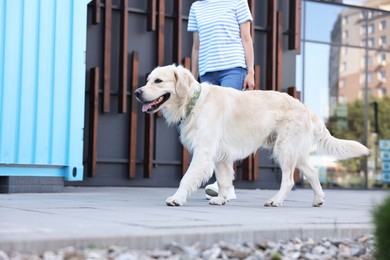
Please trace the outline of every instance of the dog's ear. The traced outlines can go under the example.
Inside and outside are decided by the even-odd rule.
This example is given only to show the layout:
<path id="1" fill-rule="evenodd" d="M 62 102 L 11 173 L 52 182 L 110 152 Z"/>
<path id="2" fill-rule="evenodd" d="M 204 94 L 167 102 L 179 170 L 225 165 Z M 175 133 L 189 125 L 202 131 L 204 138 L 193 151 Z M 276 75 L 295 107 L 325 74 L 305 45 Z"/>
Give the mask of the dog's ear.
<path id="1" fill-rule="evenodd" d="M 176 66 L 178 67 L 174 67 L 175 85 L 176 91 L 179 96 L 180 97 L 184 97 L 188 94 L 191 81 L 190 75 L 191 74 L 187 73 L 186 69 L 181 66 Z"/>

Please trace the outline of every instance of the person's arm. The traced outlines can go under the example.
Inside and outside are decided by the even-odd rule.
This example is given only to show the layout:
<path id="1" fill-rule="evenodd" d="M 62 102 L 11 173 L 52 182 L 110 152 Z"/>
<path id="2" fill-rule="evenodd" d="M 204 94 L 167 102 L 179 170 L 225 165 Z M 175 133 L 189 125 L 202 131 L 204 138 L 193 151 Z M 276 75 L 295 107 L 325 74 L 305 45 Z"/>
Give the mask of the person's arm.
<path id="1" fill-rule="evenodd" d="M 248 21 L 241 24 L 240 25 L 240 33 L 243 46 L 244 50 L 247 69 L 247 74 L 244 81 L 243 88 L 245 90 L 247 89 L 252 90 L 255 88 L 254 73 L 254 56 L 253 43 L 252 38 L 250 32 L 250 21 Z"/>
<path id="2" fill-rule="evenodd" d="M 198 32 L 194 32 L 193 35 L 193 42 L 191 58 L 191 71 L 196 80 L 198 80 L 199 72 L 199 37 Z"/>

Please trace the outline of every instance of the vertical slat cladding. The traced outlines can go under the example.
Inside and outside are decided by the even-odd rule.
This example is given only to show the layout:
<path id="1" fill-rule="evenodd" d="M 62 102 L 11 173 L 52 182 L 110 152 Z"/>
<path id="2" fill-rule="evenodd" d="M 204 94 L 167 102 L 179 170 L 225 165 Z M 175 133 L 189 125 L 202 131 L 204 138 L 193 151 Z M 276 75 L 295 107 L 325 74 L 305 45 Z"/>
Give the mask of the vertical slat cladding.
<path id="1" fill-rule="evenodd" d="M 52 61 L 51 52 L 53 37 L 52 33 L 53 11 L 53 1 L 47 0 L 42 0 L 40 3 L 42 9 L 42 13 L 40 17 L 38 26 L 39 28 L 39 44 L 37 45 L 38 53 L 37 57 L 39 61 L 37 71 L 38 76 L 36 87 L 37 96 L 35 105 L 36 107 L 36 131 L 34 136 L 36 140 L 35 149 L 35 159 L 32 163 L 39 164 L 48 164 L 50 156 L 49 153 L 50 152 L 51 140 L 49 140 L 51 128 L 49 124 L 51 120 L 51 113 L 50 100 L 53 90 L 51 85 L 52 81 L 50 73 L 52 70 Z M 70 122 L 68 118 L 66 122 Z"/>
<path id="2" fill-rule="evenodd" d="M 296 87 L 294 86 L 290 86 L 292 87 L 287 88 L 287 93 L 291 96 L 299 100 L 300 100 L 301 96 L 300 92 L 296 90 Z"/>
<path id="3" fill-rule="evenodd" d="M 251 155 L 243 161 L 243 169 L 242 176 L 243 180 L 254 181 L 258 180 L 258 152 L 257 152 L 252 155 Z M 259 65 L 255 65 L 255 89 L 258 90 L 260 89 L 260 67 Z"/>
<path id="4" fill-rule="evenodd" d="M 50 106 L 50 122 L 49 141 L 50 143 L 48 156 L 49 154 L 49 159 L 48 164 L 52 164 L 54 159 L 53 158 L 54 155 L 53 150 L 53 140 L 55 128 L 54 127 L 54 118 L 59 115 L 54 115 L 54 109 L 53 109 L 55 105 L 54 101 L 55 97 L 55 79 L 54 75 L 56 66 L 55 56 L 56 50 L 56 38 L 57 8 L 57 1 L 53 1 L 53 9 L 52 14 L 53 12 L 52 21 L 52 38 L 53 36 L 51 51 L 51 84 L 50 83 L 52 90 L 51 89 Z"/>
<path id="5" fill-rule="evenodd" d="M 277 31 L 276 36 L 277 34 L 277 41 L 276 39 L 277 44 L 276 51 L 276 72 L 275 70 L 276 76 L 276 90 L 278 91 L 282 91 L 282 72 L 283 52 L 283 16 L 281 11 L 277 11 Z"/>
<path id="6" fill-rule="evenodd" d="M 102 1 L 98 0 L 94 0 L 93 6 L 92 23 L 95 24 L 95 25 L 100 23 L 101 18 L 100 3 Z"/>
<path id="7" fill-rule="evenodd" d="M 40 30 L 41 8 L 41 3 L 42 2 L 38 1 L 37 6 L 37 14 L 36 33 L 35 54 L 35 74 L 34 72 L 35 78 L 34 86 L 35 88 L 34 94 L 33 109 L 33 114 L 34 118 L 33 123 L 33 142 L 32 146 L 34 150 L 31 154 L 31 162 L 35 164 L 36 158 L 36 153 L 35 149 L 37 142 L 36 136 L 37 134 L 37 113 L 38 93 L 39 69 L 39 57 L 40 47 L 39 49 L 40 43 Z"/>
<path id="8" fill-rule="evenodd" d="M 84 73 L 73 61 L 72 56 L 81 56 L 83 69 L 85 65 L 84 55 L 85 44 L 83 44 L 82 55 L 73 55 L 77 47 L 73 47 L 74 42 L 82 42 L 86 34 L 79 31 L 73 32 L 74 18 L 80 16 L 73 16 L 74 0 L 61 1 L 43 0 L 15 0 L 11 1 L 1 1 L 0 6 L 0 116 L 0 163 L 20 164 L 55 165 L 66 166 L 65 150 L 74 145 L 74 138 L 69 138 L 68 133 L 73 126 L 75 132 L 79 132 L 80 140 L 82 140 L 81 131 L 82 127 L 78 130 L 68 109 L 71 103 L 70 95 L 73 88 L 78 89 L 84 84 L 84 79 L 78 78 L 71 82 L 74 75 Z M 75 109 L 80 115 L 80 105 Z M 78 1 L 79 6 L 87 3 Z M 81 19 L 86 20 L 86 14 Z M 81 100 L 85 101 L 82 95 Z M 81 28 L 86 28 L 77 24 Z M 76 72 L 72 73 L 73 68 Z"/>
<path id="9" fill-rule="evenodd" d="M 251 11 L 252 16 L 253 20 L 251 24 L 251 34 L 253 43 L 255 43 L 255 22 L 254 24 L 255 18 L 255 0 L 248 0 L 248 4 Z"/>
<path id="10" fill-rule="evenodd" d="M 1 158 L 0 162 L 3 162 L 3 156 L 2 158 L 3 150 L 3 135 L 4 131 L 3 128 L 5 124 L 3 123 L 3 119 L 2 115 L 4 110 L 3 107 L 4 102 L 3 100 L 4 94 L 3 96 L 5 81 L 5 77 L 4 73 L 5 69 L 5 44 L 6 40 L 5 36 L 6 30 L 6 15 L 7 1 L 3 1 L 1 2 L 0 19 L 0 53 L 0 158 Z"/>
<path id="11" fill-rule="evenodd" d="M 165 29 L 165 0 L 158 0 L 158 20 L 157 31 L 158 35 L 157 36 L 157 65 L 160 66 L 164 65 L 165 37 L 164 39 Z"/>
<path id="12" fill-rule="evenodd" d="M 260 75 L 261 71 L 260 65 L 255 65 L 255 90 L 260 90 L 261 88 L 260 83 L 261 83 L 260 79 L 261 73 Z"/>
<path id="13" fill-rule="evenodd" d="M 104 16 L 105 14 L 104 29 L 104 75 L 103 108 L 103 112 L 107 113 L 110 112 L 110 99 L 111 85 L 110 87 L 111 79 L 111 42 L 112 20 L 112 0 L 105 0 L 105 9 Z"/>
<path id="14" fill-rule="evenodd" d="M 190 69 L 191 65 L 191 58 L 187 57 L 184 58 L 182 63 L 185 68 Z"/>
<path id="15" fill-rule="evenodd" d="M 121 20 L 120 49 L 120 55 L 119 60 L 120 58 L 119 77 L 119 86 L 118 107 L 118 113 L 127 113 L 127 78 L 128 56 L 128 0 L 122 0 Z"/>
<path id="16" fill-rule="evenodd" d="M 89 156 L 88 161 L 88 177 L 95 177 L 96 173 L 97 146 L 98 124 L 99 90 L 99 67 L 95 67 L 90 70 L 90 73 L 89 100 L 90 104 L 89 111 L 89 141 L 88 152 Z"/>
<path id="17" fill-rule="evenodd" d="M 301 0 L 292 0 L 290 1 L 289 14 L 289 28 L 288 45 L 288 49 L 291 50 L 296 50 L 296 54 L 300 54 L 300 50 L 301 20 Z"/>
<path id="18" fill-rule="evenodd" d="M 302 0 L 295 0 L 296 5 L 295 6 L 295 35 L 294 40 L 295 44 L 296 54 L 300 54 L 301 52 L 301 30 L 302 12 Z"/>
<path id="19" fill-rule="evenodd" d="M 147 31 L 155 31 L 156 29 L 156 1 L 158 0 L 148 0 L 147 18 Z"/>
<path id="20" fill-rule="evenodd" d="M 173 55 L 173 62 L 179 65 L 182 59 L 181 55 L 182 51 L 182 13 L 181 15 L 182 9 L 182 0 L 174 0 L 174 15 L 173 36 L 173 43 L 172 47 L 173 47 L 172 51 Z"/>
<path id="21" fill-rule="evenodd" d="M 55 41 L 53 43 L 53 58 L 54 60 L 52 84 L 53 88 L 52 113 L 52 137 L 51 160 L 53 164 L 62 165 L 66 162 L 67 153 L 64 148 L 67 147 L 67 141 L 65 138 L 68 134 L 70 128 L 66 119 L 69 113 L 69 102 L 67 97 L 69 84 L 69 69 L 73 69 L 73 67 L 69 66 L 70 58 L 69 42 L 68 40 L 70 28 L 69 17 L 71 12 L 69 2 L 67 1 L 56 1 L 56 9 L 54 15 L 55 22 L 53 22 L 54 29 L 53 27 Z M 80 82 L 79 84 L 84 84 Z"/>
<path id="22" fill-rule="evenodd" d="M 136 153 L 137 131 L 137 119 L 138 121 L 137 112 L 137 101 L 134 94 L 133 94 L 135 90 L 139 84 L 138 80 L 139 76 L 139 55 L 137 51 L 134 50 L 132 58 L 132 69 L 131 98 L 132 96 L 131 103 L 130 126 L 130 141 L 129 148 L 130 146 L 129 159 L 129 172 L 128 177 L 133 179 L 136 175 Z"/>
<path id="23" fill-rule="evenodd" d="M 188 168 L 189 164 L 189 153 L 187 149 L 183 146 L 182 147 L 182 175 L 183 177 Z M 183 60 L 183 66 L 188 69 L 190 69 L 191 65 L 191 59 L 189 57 L 185 57 Z"/>
<path id="24" fill-rule="evenodd" d="M 253 161 L 253 176 L 252 180 L 256 182 L 259 178 L 259 166 L 258 157 L 259 153 L 257 152 L 255 152 L 253 156 L 254 160 Z M 260 80 L 261 70 L 260 65 L 255 65 L 255 89 L 259 90 L 261 89 L 260 82 L 261 82 Z"/>
<path id="25" fill-rule="evenodd" d="M 3 46 L 4 50 L 3 54 L 2 77 L 1 94 L 2 98 L 0 106 L 1 106 L 1 111 L 0 120 L 3 122 L 1 136 L 1 162 L 13 162 L 15 155 L 15 141 L 17 137 L 17 130 L 18 126 L 17 115 L 17 102 L 19 93 L 19 84 L 18 77 L 15 77 L 15 70 L 17 73 L 20 68 L 19 62 L 20 62 L 20 31 L 21 27 L 20 22 L 20 13 L 22 9 L 19 1 L 6 1 L 7 4 L 4 3 L 4 10 L 3 12 L 5 24 L 3 34 Z M 8 85 L 13 87 L 6 88 L 7 84 Z"/>
<path id="26" fill-rule="evenodd" d="M 268 21 L 267 44 L 267 69 L 266 76 L 267 74 L 266 83 L 267 81 L 266 90 L 276 90 L 276 31 L 277 31 L 276 27 L 277 23 L 276 18 L 276 12 L 277 0 L 268 0 Z"/>
<path id="27" fill-rule="evenodd" d="M 15 153 L 14 157 L 16 162 L 19 162 L 19 147 L 21 134 L 21 130 L 20 126 L 21 122 L 21 106 L 22 84 L 22 77 L 21 75 L 18 79 L 17 89 L 16 102 L 16 109 L 15 114 L 17 119 L 16 124 L 15 131 L 16 129 L 15 144 L 14 153 Z M 23 58 L 24 50 L 23 46 L 24 38 L 24 21 L 25 16 L 24 12 L 25 8 L 24 2 L 25 1 L 21 0 L 20 13 L 21 14 L 20 19 L 20 27 L 19 31 L 20 35 L 19 49 L 18 66 L 19 66 L 18 70 L 19 74 L 22 74 L 23 62 Z"/>
<path id="28" fill-rule="evenodd" d="M 301 92 L 299 91 L 297 91 L 295 98 L 296 98 L 301 101 Z"/>
<path id="29" fill-rule="evenodd" d="M 243 160 L 242 167 L 242 176 L 243 180 L 253 181 L 253 174 L 254 170 L 253 165 L 254 165 L 254 161 L 258 157 L 254 157 L 253 155 L 249 156 Z M 253 21 L 251 24 L 251 33 L 253 44 L 255 41 L 255 23 L 254 25 L 255 17 L 255 1 L 253 0 L 248 0 L 248 4 L 252 15 Z M 236 168 L 236 164 L 234 167 Z"/>
<path id="30" fill-rule="evenodd" d="M 68 53 L 69 60 L 68 67 L 67 84 L 68 82 L 67 91 L 67 107 L 69 110 L 67 116 L 67 129 L 68 129 L 66 137 L 66 150 L 65 148 L 66 154 L 66 162 L 69 162 L 70 158 L 70 154 L 69 154 L 71 142 L 70 138 L 71 118 L 71 103 L 72 89 L 72 85 L 73 70 L 72 68 L 74 55 L 73 57 L 73 52 L 74 22 L 74 15 L 73 11 L 74 7 L 74 0 L 70 0 L 69 3 L 69 24 L 68 41 L 69 49 L 67 55 Z"/>
<path id="31" fill-rule="evenodd" d="M 287 88 L 287 94 L 299 100 L 300 100 L 300 92 L 296 90 L 296 87 L 294 86 L 292 86 Z M 299 182 L 301 178 L 300 179 L 300 174 L 298 169 L 295 169 L 293 174 L 294 182 Z"/>
<path id="32" fill-rule="evenodd" d="M 154 152 L 155 125 L 155 116 L 152 114 L 147 114 L 145 118 L 145 127 L 146 131 L 145 136 L 145 149 L 144 154 L 145 152 L 144 159 L 145 157 L 144 176 L 146 178 L 150 178 L 152 175 L 152 171 Z M 158 0 L 158 18 L 157 23 L 158 21 L 157 28 L 157 65 L 160 66 L 164 64 L 164 40 L 165 18 L 165 0 Z"/>
<path id="33" fill-rule="evenodd" d="M 15 162 L 27 164 L 31 163 L 31 154 L 33 151 L 33 137 L 31 129 L 34 124 L 33 122 L 34 118 L 33 114 L 34 89 L 31 85 L 35 77 L 34 72 L 35 58 L 34 45 L 36 41 L 35 26 L 37 22 L 37 13 L 30 10 L 36 10 L 37 2 L 35 1 L 24 1 L 22 8 L 21 22 L 21 46 L 20 44 L 21 52 L 19 66 L 19 70 L 14 72 L 20 75 L 19 80 L 19 99 L 17 104 L 19 111 L 16 116 L 19 120 L 17 134 L 17 138 L 15 146 L 17 153 L 15 157 L 16 158 Z M 31 131 L 26 131 L 27 128 Z"/>
<path id="34" fill-rule="evenodd" d="M 147 114 L 145 117 L 145 136 L 144 157 L 144 161 L 145 159 L 144 166 L 144 178 L 151 178 L 152 176 L 153 157 L 154 153 L 154 125 L 155 127 L 154 120 L 155 118 L 153 114 Z"/>
<path id="35" fill-rule="evenodd" d="M 249 156 L 243 160 L 242 167 L 242 179 L 245 180 L 252 181 L 253 163 L 253 159 L 251 154 L 250 156 Z"/>
<path id="36" fill-rule="evenodd" d="M 69 83 L 68 88 L 68 135 L 68 145 L 66 150 L 67 156 L 66 165 L 68 166 L 65 178 L 67 180 L 81 180 L 83 175 L 83 167 L 81 159 L 83 155 L 83 139 L 84 113 L 79 112 L 84 110 L 85 78 L 85 59 L 86 33 L 87 7 L 85 2 L 77 0 L 70 0 L 70 20 L 69 18 L 70 24 L 69 42 L 70 48 L 69 54 L 70 56 L 69 75 L 68 79 Z M 78 37 L 81 35 L 85 35 L 82 37 Z"/>
<path id="37" fill-rule="evenodd" d="M 58 17 L 56 13 L 58 1 L 46 1 L 35 1 L 36 5 L 32 5 L 33 1 L 26 1 L 25 21 L 26 31 L 24 40 L 24 49 L 28 50 L 23 56 L 23 62 L 26 66 L 23 65 L 20 74 L 25 81 L 23 84 L 23 96 L 20 102 L 22 109 L 22 113 L 19 117 L 21 121 L 21 135 L 20 137 L 23 153 L 19 153 L 20 157 L 17 163 L 51 164 L 58 149 L 53 148 L 55 139 L 54 134 L 54 118 L 59 117 L 59 115 L 55 113 L 58 106 L 54 101 L 55 89 L 56 89 L 55 74 L 57 69 L 56 50 L 56 29 Z M 68 8 L 63 8 L 60 13 L 67 13 Z M 31 138 L 31 150 L 26 149 Z M 32 133 L 24 130 L 29 128 L 33 129 Z M 41 8 L 45 7 L 45 12 L 41 14 Z M 27 123 L 29 119 L 33 122 L 31 124 Z M 35 89 L 30 88 L 33 81 L 33 85 Z M 66 33 L 66 29 L 60 33 Z M 35 66 L 35 70 L 30 69 Z M 32 11 L 35 7 L 36 12 Z M 64 94 L 62 98 L 67 97 Z M 67 82 L 66 78 L 63 82 Z"/>

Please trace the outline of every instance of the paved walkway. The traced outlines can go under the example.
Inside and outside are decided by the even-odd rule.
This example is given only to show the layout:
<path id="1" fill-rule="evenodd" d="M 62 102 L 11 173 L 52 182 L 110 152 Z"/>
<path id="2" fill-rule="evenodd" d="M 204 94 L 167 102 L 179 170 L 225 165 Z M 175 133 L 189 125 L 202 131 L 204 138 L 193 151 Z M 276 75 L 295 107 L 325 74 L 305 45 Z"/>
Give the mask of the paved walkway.
<path id="1" fill-rule="evenodd" d="M 165 199 L 174 193 L 175 189 L 169 188 L 84 188 L 66 187 L 63 193 L 45 194 L 0 194 L 0 250 L 15 250 L 39 252 L 50 249 L 57 249 L 71 245 L 76 247 L 120 245 L 135 249 L 160 248 L 173 241 L 183 244 L 192 244 L 198 241 L 206 245 L 222 240 L 231 243 L 255 242 L 264 239 L 289 239 L 295 237 L 305 238 L 340 237 L 356 237 L 373 231 L 371 212 L 389 193 L 384 191 L 325 190 L 326 198 L 324 206 L 320 208 L 310 207 L 313 195 L 311 190 L 299 189 L 291 192 L 281 208 L 265 208 L 262 203 L 275 194 L 276 190 L 236 190 L 238 199 L 223 206 L 210 206 L 204 198 L 204 191 L 200 190 L 192 195 L 183 207 L 165 207 Z"/>

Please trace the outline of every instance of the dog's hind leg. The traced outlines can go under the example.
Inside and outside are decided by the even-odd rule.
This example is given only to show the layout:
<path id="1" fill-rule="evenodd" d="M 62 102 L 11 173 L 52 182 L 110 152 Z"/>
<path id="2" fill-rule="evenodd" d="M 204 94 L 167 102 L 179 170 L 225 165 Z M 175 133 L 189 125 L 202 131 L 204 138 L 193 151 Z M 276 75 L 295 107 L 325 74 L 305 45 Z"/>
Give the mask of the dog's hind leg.
<path id="1" fill-rule="evenodd" d="M 264 206 L 271 207 L 277 207 L 282 206 L 283 201 L 284 201 L 288 194 L 290 192 L 294 185 L 293 175 L 294 171 L 294 167 L 288 166 L 281 166 L 282 174 L 282 180 L 281 184 L 280 189 L 276 195 L 274 196 L 269 200 L 265 202 Z"/>
<path id="2" fill-rule="evenodd" d="M 233 184 L 234 175 L 233 162 L 226 160 L 224 160 L 216 163 L 215 174 L 217 181 L 219 190 L 218 195 L 217 197 L 214 197 L 210 199 L 209 204 L 214 205 L 224 205 L 228 200 L 227 196 L 234 189 Z"/>
<path id="3" fill-rule="evenodd" d="M 314 195 L 313 206 L 315 207 L 319 207 L 323 205 L 324 201 L 324 194 L 318 177 L 318 173 L 317 170 L 306 161 L 299 163 L 298 167 L 303 173 L 307 180 L 310 184 L 312 189 L 313 189 Z"/>
<path id="4" fill-rule="evenodd" d="M 279 147 L 274 147 L 274 154 L 277 155 L 282 172 L 282 179 L 280 188 L 277 194 L 269 200 L 265 202 L 264 206 L 271 207 L 277 207 L 282 206 L 283 201 L 284 201 L 288 194 L 294 186 L 294 181 L 293 176 L 296 164 L 296 156 L 293 150 L 288 149 L 288 144 L 282 149 L 276 149 Z"/>
<path id="5" fill-rule="evenodd" d="M 195 151 L 194 155 L 190 165 L 187 171 L 181 180 L 179 187 L 175 194 L 167 199 L 165 203 L 169 206 L 179 206 L 183 205 L 186 201 L 188 196 L 199 188 L 201 184 L 206 182 L 211 178 L 214 167 L 214 163 L 210 154 L 210 152 L 204 151 Z"/>

